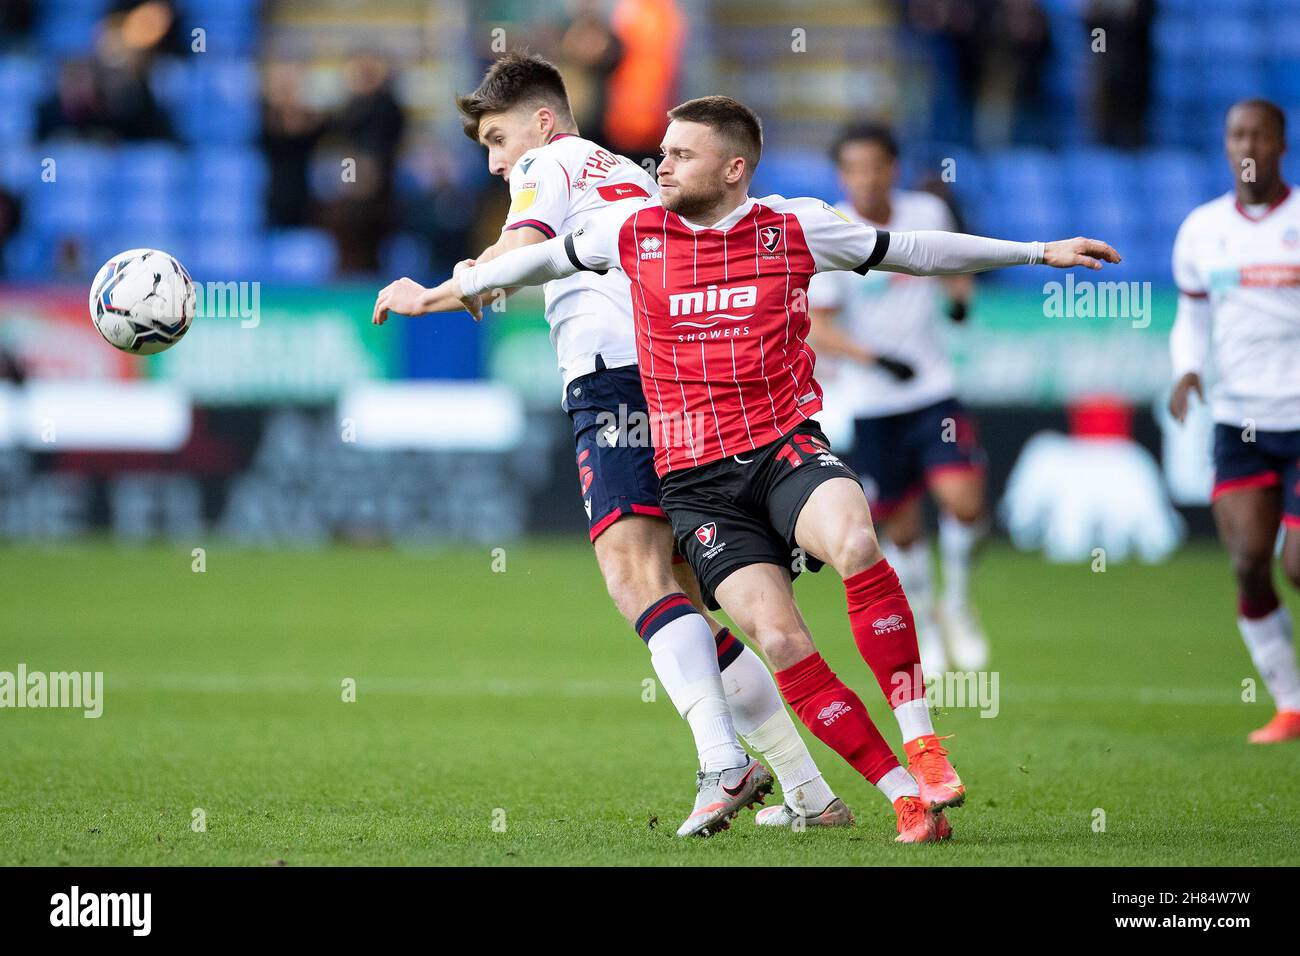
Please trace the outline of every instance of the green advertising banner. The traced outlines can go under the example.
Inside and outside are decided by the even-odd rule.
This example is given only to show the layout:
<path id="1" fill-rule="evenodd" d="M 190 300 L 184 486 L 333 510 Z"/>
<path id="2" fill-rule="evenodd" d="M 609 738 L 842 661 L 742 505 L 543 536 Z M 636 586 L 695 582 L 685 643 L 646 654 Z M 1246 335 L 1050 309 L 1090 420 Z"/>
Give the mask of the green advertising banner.
<path id="1" fill-rule="evenodd" d="M 1046 282 L 1042 288 L 977 286 L 974 305 L 965 324 L 955 324 L 942 317 L 938 319 L 957 369 L 959 394 L 970 403 L 988 405 L 1058 405 L 1079 395 L 1105 392 L 1145 404 L 1164 392 L 1169 383 L 1168 338 L 1176 307 L 1177 291 L 1144 283 L 1109 283 L 1075 279 L 1067 272 L 1063 280 Z M 488 375 L 518 388 L 530 402 L 559 402 L 561 384 L 540 297 L 520 293 L 510 299 L 503 313 L 484 313 L 489 335 Z"/>
<path id="2" fill-rule="evenodd" d="M 195 286 L 198 294 L 197 316 L 182 345 L 147 359 L 150 376 L 186 387 L 198 402 L 213 404 L 273 402 L 315 402 L 332 400 L 342 386 L 359 381 L 392 377 L 399 372 L 402 337 L 397 326 L 377 328 L 370 324 L 375 292 L 373 286 L 301 287 L 272 287 L 251 283 L 206 283 Z"/>

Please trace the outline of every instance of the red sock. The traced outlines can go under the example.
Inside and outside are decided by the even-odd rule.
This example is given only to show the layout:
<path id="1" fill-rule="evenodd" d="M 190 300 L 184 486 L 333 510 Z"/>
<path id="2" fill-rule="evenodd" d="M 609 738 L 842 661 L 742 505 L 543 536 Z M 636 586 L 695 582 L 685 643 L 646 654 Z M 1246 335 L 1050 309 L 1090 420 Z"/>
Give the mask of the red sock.
<path id="1" fill-rule="evenodd" d="M 844 580 L 851 629 L 860 653 L 872 670 L 891 708 L 925 695 L 914 618 L 896 573 L 883 557 L 877 564 Z"/>
<path id="2" fill-rule="evenodd" d="M 774 674 L 781 693 L 800 719 L 819 739 L 830 747 L 873 784 L 900 762 L 875 726 L 857 694 L 838 679 L 818 653 L 814 653 L 792 666 Z"/>

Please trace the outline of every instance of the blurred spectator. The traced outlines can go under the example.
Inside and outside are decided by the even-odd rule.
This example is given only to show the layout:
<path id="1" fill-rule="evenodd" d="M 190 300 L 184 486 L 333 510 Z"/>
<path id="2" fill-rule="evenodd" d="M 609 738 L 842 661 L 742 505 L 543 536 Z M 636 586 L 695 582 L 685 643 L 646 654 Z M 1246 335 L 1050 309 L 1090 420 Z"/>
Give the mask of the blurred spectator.
<path id="1" fill-rule="evenodd" d="M 126 46 L 143 54 L 165 53 L 178 55 L 189 52 L 187 39 L 181 28 L 175 5 L 167 0 L 115 0 L 105 21 L 119 31 Z"/>
<path id="2" fill-rule="evenodd" d="M 984 47 L 984 56 L 975 107 L 975 141 L 978 146 L 988 149 L 1039 138 L 1038 131 L 1045 118 L 1041 114 L 1042 96 L 1041 77 L 1050 52 L 1050 37 L 1048 20 L 1037 0 L 997 0 L 988 19 L 981 18 Z"/>
<path id="3" fill-rule="evenodd" d="M 84 60 L 66 60 L 60 66 L 55 89 L 37 108 L 36 136 L 41 141 L 61 136 L 84 138 L 105 138 L 112 135 L 112 130 L 92 62 Z"/>
<path id="4" fill-rule="evenodd" d="M 380 245 L 391 231 L 394 221 L 393 187 L 397 152 L 405 127 L 405 116 L 393 90 L 388 64 L 377 56 L 365 55 L 354 58 L 348 67 L 349 97 L 330 127 L 331 136 L 355 164 L 355 182 L 347 182 L 328 212 L 328 222 L 335 235 L 340 257 L 340 270 L 344 272 L 374 272 L 378 270 Z"/>
<path id="5" fill-rule="evenodd" d="M 572 111 L 579 130 L 586 138 L 602 143 L 606 142 L 605 119 L 608 103 L 608 83 L 623 56 L 623 46 L 602 15 L 599 0 L 582 0 L 577 13 L 565 32 L 560 43 L 560 66 L 564 75 Z"/>
<path id="6" fill-rule="evenodd" d="M 942 41 L 933 59 L 938 65 L 950 64 L 950 81 L 944 89 L 953 89 L 959 100 L 956 129 L 939 135 L 984 148 L 997 148 L 1013 142 L 1042 140 L 1048 118 L 1042 115 L 1041 77 L 1050 52 L 1050 23 L 1037 0 L 909 0 L 908 19 L 915 28 Z"/>
<path id="7" fill-rule="evenodd" d="M 1152 62 L 1151 35 L 1155 10 L 1153 0 L 1090 0 L 1084 15 L 1090 43 L 1094 29 L 1104 29 L 1105 51 L 1092 53 L 1092 116 L 1097 138 L 1102 144 L 1132 149 L 1143 145 L 1146 138 L 1146 117 L 1151 95 Z"/>
<path id="8" fill-rule="evenodd" d="M 667 110 L 676 103 L 680 57 L 686 23 L 674 0 L 619 0 L 612 16 L 612 29 L 623 49 L 623 56 L 610 78 L 604 126 L 608 145 L 638 162 L 651 157 L 657 162 Z"/>
<path id="9" fill-rule="evenodd" d="M 173 21 L 168 12 L 153 9 L 146 25 L 132 27 L 131 13 L 119 22 L 112 17 L 105 21 L 99 35 L 96 77 L 111 128 L 117 137 L 127 140 L 174 139 L 175 135 L 168 115 L 156 100 L 148 82 L 153 50 Z"/>
<path id="10" fill-rule="evenodd" d="M 95 61 L 69 60 L 61 64 L 55 91 L 37 106 L 37 137 L 41 140 L 57 137 L 96 138 L 130 140 L 174 139 L 175 135 L 168 115 L 154 97 L 148 81 L 150 57 L 147 49 L 134 46 L 118 24 L 110 20 L 106 22 L 100 34 Z M 148 33 L 141 36 L 146 39 L 154 34 Z"/>
<path id="11" fill-rule="evenodd" d="M 17 196 L 0 187 L 0 279 L 6 275 L 6 268 L 4 251 L 9 241 L 20 228 L 22 221 L 22 211 L 20 202 Z"/>
<path id="12" fill-rule="evenodd" d="M 271 226 L 288 227 L 301 226 L 310 222 L 311 202 L 309 175 L 311 156 L 325 129 L 325 120 L 302 101 L 300 94 L 300 64 L 273 64 L 267 71 L 262 109 L 262 131 L 260 143 L 268 162 L 269 176 L 266 199 L 267 221 Z"/>
<path id="13" fill-rule="evenodd" d="M 32 31 L 35 21 L 33 0 L 0 0 L 0 49 L 20 45 Z"/>

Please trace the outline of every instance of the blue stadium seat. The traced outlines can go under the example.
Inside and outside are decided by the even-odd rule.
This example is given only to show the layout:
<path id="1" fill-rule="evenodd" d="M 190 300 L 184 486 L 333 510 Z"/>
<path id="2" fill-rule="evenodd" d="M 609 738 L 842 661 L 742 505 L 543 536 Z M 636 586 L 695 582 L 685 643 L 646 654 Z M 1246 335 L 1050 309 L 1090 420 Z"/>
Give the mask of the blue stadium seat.
<path id="1" fill-rule="evenodd" d="M 88 54 L 93 50 L 97 24 L 105 4 L 99 2 L 92 4 L 49 4 L 42 10 L 37 26 L 37 34 L 41 51 L 57 58 Z"/>
<path id="2" fill-rule="evenodd" d="M 410 233 L 398 233 L 385 241 L 380 251 L 381 271 L 382 275 L 418 277 L 428 272 L 432 261 L 432 250 L 428 239 L 422 236 Z"/>
<path id="3" fill-rule="evenodd" d="M 260 230 L 264 224 L 265 216 L 264 197 L 260 191 L 237 190 L 222 192 L 200 189 L 194 192 L 195 202 L 190 212 L 200 231 L 223 230 L 244 233 Z"/>
<path id="4" fill-rule="evenodd" d="M 802 196 L 833 197 L 839 194 L 836 176 L 832 162 L 824 152 L 775 150 L 769 154 L 765 154 L 757 168 L 752 195 L 759 196 L 774 194 L 790 197 Z"/>
<path id="5" fill-rule="evenodd" d="M 50 271 L 50 263 L 54 257 L 54 243 L 52 239 L 31 228 L 25 228 L 11 238 L 4 248 L 5 275 L 9 280 L 33 280 L 48 279 Z"/>
<path id="6" fill-rule="evenodd" d="M 193 189 L 225 194 L 237 192 L 253 193 L 261 196 L 267 182 L 268 172 L 263 156 L 256 148 L 243 146 L 209 146 L 195 149 L 192 154 Z"/>
<path id="7" fill-rule="evenodd" d="M 143 190 L 150 189 L 175 195 L 179 194 L 187 177 L 188 159 L 181 149 L 171 143 L 152 143 L 124 144 L 118 148 L 114 165 L 116 173 L 113 181 L 131 188 L 139 186 Z"/>
<path id="8" fill-rule="evenodd" d="M 1137 200 L 1142 188 L 1141 175 L 1137 160 L 1130 153 L 1105 148 L 1089 147 L 1069 150 L 1064 156 L 1065 176 L 1067 180 L 1079 194 L 1101 202 L 1112 200 Z"/>
<path id="9" fill-rule="evenodd" d="M 242 234 L 218 232 L 209 235 L 196 236 L 186 266 L 196 282 L 261 281 L 268 277 L 257 274 L 262 264 L 261 249 L 262 245 L 257 234 Z"/>
<path id="10" fill-rule="evenodd" d="M 1212 62 L 1215 69 L 1229 62 L 1248 58 L 1256 53 L 1263 37 L 1251 24 L 1257 21 L 1242 13 L 1225 10 L 1216 3 L 1202 10 L 1195 21 L 1196 39 L 1197 46 Z"/>
<path id="11" fill-rule="evenodd" d="M 259 81 L 256 69 L 251 60 L 221 60 L 213 59 L 194 66 L 177 101 L 175 117 L 183 138 L 196 145 L 213 142 L 246 143 L 255 139 L 260 128 Z"/>
<path id="12" fill-rule="evenodd" d="M 269 273 L 265 278 L 289 283 L 316 284 L 328 281 L 333 277 L 337 263 L 337 250 L 331 236 L 322 230 L 303 228 L 271 231 L 267 236 L 265 260 Z"/>

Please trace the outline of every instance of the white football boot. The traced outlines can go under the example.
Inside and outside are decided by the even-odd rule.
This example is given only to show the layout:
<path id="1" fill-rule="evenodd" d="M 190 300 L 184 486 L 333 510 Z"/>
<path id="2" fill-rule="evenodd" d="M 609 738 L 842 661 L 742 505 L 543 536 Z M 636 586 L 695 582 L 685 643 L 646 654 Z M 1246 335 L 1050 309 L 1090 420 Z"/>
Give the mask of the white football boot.
<path id="1" fill-rule="evenodd" d="M 932 610 L 926 608 L 914 611 L 920 660 L 922 671 L 927 678 L 933 675 L 941 675 L 949 669 L 949 661 L 943 638 L 943 634 Z"/>
<path id="2" fill-rule="evenodd" d="M 677 830 L 677 836 L 708 836 L 729 828 L 731 820 L 740 810 L 761 802 L 771 792 L 774 782 L 771 773 L 760 763 L 747 754 L 747 762 L 737 767 L 719 771 L 697 772 L 697 796 L 692 813 Z"/>
<path id="3" fill-rule="evenodd" d="M 990 652 L 988 639 L 976 614 L 969 604 L 944 606 L 944 627 L 950 659 L 958 671 L 981 671 L 988 665 Z"/>
<path id="4" fill-rule="evenodd" d="M 786 804 L 762 808 L 755 816 L 755 824 L 759 826 L 788 828 L 797 832 L 806 828 L 852 826 L 856 823 L 851 811 L 840 798 L 835 798 L 825 809 L 814 815 L 801 814 Z"/>

